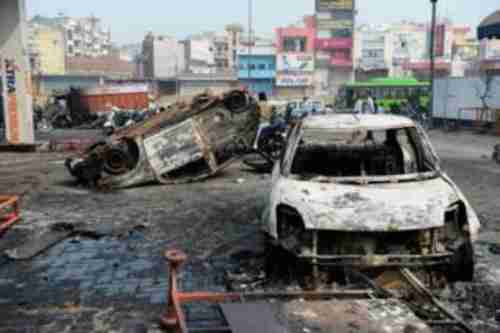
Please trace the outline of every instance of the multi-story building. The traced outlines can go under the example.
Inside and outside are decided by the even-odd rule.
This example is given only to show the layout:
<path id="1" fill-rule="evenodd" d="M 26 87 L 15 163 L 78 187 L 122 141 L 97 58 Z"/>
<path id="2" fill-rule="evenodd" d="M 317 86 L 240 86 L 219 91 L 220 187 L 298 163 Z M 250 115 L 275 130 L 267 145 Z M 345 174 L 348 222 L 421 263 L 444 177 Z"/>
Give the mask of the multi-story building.
<path id="1" fill-rule="evenodd" d="M 237 52 L 241 45 L 243 28 L 237 24 L 227 25 L 223 33 L 210 32 L 206 32 L 191 36 L 184 41 L 186 48 L 186 70 L 191 73 L 198 73 L 202 74 L 213 73 L 233 73 L 237 71 L 237 66 L 238 56 Z"/>
<path id="2" fill-rule="evenodd" d="M 478 38 L 481 44 L 480 49 L 480 72 L 491 74 L 496 76 L 500 76 L 500 9 L 483 20 L 478 29 Z"/>
<path id="3" fill-rule="evenodd" d="M 276 29 L 276 64 L 277 68 L 276 81 L 276 94 L 283 97 L 301 97 L 313 95 L 315 62 L 314 55 L 314 44 L 316 32 L 315 25 L 315 18 L 312 16 L 307 16 L 300 24 Z"/>
<path id="4" fill-rule="evenodd" d="M 412 22 L 403 22 L 392 25 L 391 30 L 394 48 L 393 65 L 393 74 L 397 76 L 412 76 L 422 80 L 427 80 L 430 76 L 430 43 L 431 29 L 429 24 L 424 24 Z M 436 76 L 440 77 L 449 76 L 452 72 L 452 68 L 454 37 L 454 29 L 452 24 L 446 20 L 437 24 L 435 32 L 435 41 L 434 50 L 436 58 L 435 66 Z"/>
<path id="5" fill-rule="evenodd" d="M 423 60 L 427 58 L 428 50 L 427 37 L 428 39 L 427 26 L 423 24 L 419 24 L 411 22 L 402 22 L 391 25 L 389 33 L 392 35 L 393 47 L 393 71 L 396 76 L 402 76 L 409 75 L 408 68 L 410 63 Z"/>
<path id="6" fill-rule="evenodd" d="M 64 75 L 66 71 L 65 35 L 63 30 L 59 27 L 54 25 L 43 25 L 38 24 L 30 26 L 29 50 L 32 66 L 32 72 L 41 75 Z"/>
<path id="7" fill-rule="evenodd" d="M 276 75 L 276 49 L 272 41 L 256 41 L 254 45 L 250 48 L 246 47 L 241 47 L 238 51 L 238 57 L 239 67 L 238 76 L 240 83 L 248 88 L 250 92 L 255 94 L 264 93 L 269 96 L 274 95 L 274 87 Z"/>
<path id="8" fill-rule="evenodd" d="M 184 41 L 185 49 L 186 72 L 194 74 L 208 74 L 216 72 L 216 70 L 215 34 L 202 34 L 204 35 L 193 36 Z"/>
<path id="9" fill-rule="evenodd" d="M 316 73 L 315 82 L 317 94 L 333 96 L 343 84 L 354 79 L 353 53 L 355 33 L 355 5 L 354 0 L 316 0 L 316 37 L 315 41 L 316 61 Z"/>
<path id="10" fill-rule="evenodd" d="M 144 78 L 172 78 L 183 72 L 185 68 L 185 55 L 184 57 L 185 48 L 184 44 L 172 37 L 166 36 L 155 36 L 151 33 L 148 33 L 143 42 L 142 58 Z"/>
<path id="11" fill-rule="evenodd" d="M 93 17 L 88 17 L 84 18 L 65 18 L 63 26 L 66 32 L 67 48 L 67 53 L 68 57 L 77 56 L 97 57 L 109 55 L 111 44 L 111 37 L 110 30 L 103 27 L 100 19 Z"/>
<path id="12" fill-rule="evenodd" d="M 93 16 L 80 18 L 74 18 L 63 16 L 52 18 L 36 16 L 30 21 L 30 25 L 35 25 L 56 26 L 62 29 L 64 33 L 65 40 L 66 56 L 70 57 L 77 56 L 91 57 L 108 56 L 110 52 L 111 42 L 110 29 L 103 27 L 101 20 Z"/>
<path id="13" fill-rule="evenodd" d="M 355 46 L 355 56 L 356 80 L 361 81 L 373 78 L 392 76 L 393 60 L 393 49 L 394 45 L 390 31 L 387 26 L 362 26 L 356 31 Z"/>

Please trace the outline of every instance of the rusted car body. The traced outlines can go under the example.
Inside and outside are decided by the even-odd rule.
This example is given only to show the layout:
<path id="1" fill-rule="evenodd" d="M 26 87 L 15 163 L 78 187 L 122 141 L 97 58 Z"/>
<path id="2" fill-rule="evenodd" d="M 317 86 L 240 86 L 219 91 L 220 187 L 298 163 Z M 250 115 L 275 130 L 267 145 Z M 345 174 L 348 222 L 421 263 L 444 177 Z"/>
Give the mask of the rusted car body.
<path id="1" fill-rule="evenodd" d="M 166 184 L 189 182 L 204 179 L 219 172 L 235 160 L 241 147 L 253 143 L 258 125 L 257 104 L 245 91 L 234 90 L 222 95 L 203 94 L 196 97 L 189 103 L 177 103 L 170 110 L 156 115 L 131 127 L 120 130 L 104 141 L 95 143 L 79 156 L 67 160 L 66 165 L 71 174 L 81 182 L 107 188 L 121 188 L 134 186 L 154 181 Z"/>
<path id="2" fill-rule="evenodd" d="M 309 117 L 292 129 L 287 140 L 287 146 L 273 170 L 272 187 L 269 205 L 264 214 L 265 230 L 275 244 L 318 266 L 388 267 L 393 266 L 425 267 L 432 266 L 446 267 L 454 278 L 467 280 L 472 278 L 474 268 L 472 242 L 477 239 L 480 224 L 476 214 L 462 193 L 441 168 L 439 160 L 424 130 L 407 118 L 387 115 L 339 115 Z"/>

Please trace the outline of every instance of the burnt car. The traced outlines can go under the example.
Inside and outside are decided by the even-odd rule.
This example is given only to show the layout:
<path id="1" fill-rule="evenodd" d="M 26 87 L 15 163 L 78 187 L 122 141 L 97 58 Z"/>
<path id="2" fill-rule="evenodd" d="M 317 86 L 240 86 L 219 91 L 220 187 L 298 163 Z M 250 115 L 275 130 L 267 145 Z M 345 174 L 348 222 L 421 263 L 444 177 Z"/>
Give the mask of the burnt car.
<path id="1" fill-rule="evenodd" d="M 255 138 L 258 125 L 258 104 L 247 92 L 240 90 L 233 90 L 221 95 L 202 94 L 195 97 L 188 103 L 178 103 L 168 110 L 130 127 L 119 130 L 109 137 L 92 145 L 83 154 L 66 160 L 66 166 L 69 171 L 79 182 L 105 188 L 124 188 L 155 181 L 165 184 L 188 182 L 204 179 L 217 173 L 229 165 L 239 157 L 239 152 L 252 143 Z"/>
<path id="2" fill-rule="evenodd" d="M 408 118 L 390 115 L 363 115 L 339 114 L 306 118 L 291 130 L 281 158 L 274 167 L 269 205 L 264 214 L 264 228 L 272 243 L 297 257 L 313 264 L 315 270 L 322 266 L 367 268 L 380 267 L 422 267 L 439 269 L 446 272 L 451 280 L 472 280 L 474 272 L 473 242 L 477 239 L 480 224 L 476 214 L 460 190 L 440 167 L 440 162 L 425 131 Z"/>

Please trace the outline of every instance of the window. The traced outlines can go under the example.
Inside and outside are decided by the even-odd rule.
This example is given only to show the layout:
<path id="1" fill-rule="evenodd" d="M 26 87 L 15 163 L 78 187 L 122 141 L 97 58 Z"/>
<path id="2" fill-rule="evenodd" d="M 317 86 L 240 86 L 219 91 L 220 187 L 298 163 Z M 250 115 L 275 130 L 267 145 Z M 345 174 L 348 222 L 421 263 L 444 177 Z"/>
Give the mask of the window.
<path id="1" fill-rule="evenodd" d="M 264 64 L 259 64 L 258 67 L 259 70 L 266 70 L 266 65 Z"/>
<path id="2" fill-rule="evenodd" d="M 363 133 L 363 137 L 359 137 L 359 133 L 353 132 L 345 132 L 341 133 L 325 132 L 305 133 L 295 155 L 291 169 L 291 174 L 303 177 L 325 176 L 332 177 L 388 176 L 401 175 L 431 171 L 418 156 L 423 156 L 418 143 L 418 136 L 415 129 L 391 129 L 386 131 L 368 131 Z"/>
<path id="3" fill-rule="evenodd" d="M 347 38 L 352 37 L 353 33 L 352 29 L 350 28 L 345 28 L 341 29 L 336 29 L 332 30 L 332 37 L 335 38 Z"/>
<path id="4" fill-rule="evenodd" d="M 241 70 L 243 70 L 247 67 L 243 64 L 239 64 L 239 69 Z"/>
<path id="5" fill-rule="evenodd" d="M 250 64 L 249 66 L 250 70 L 255 70 L 256 69 L 256 65 L 254 64 Z"/>
<path id="6" fill-rule="evenodd" d="M 319 32 L 318 30 L 317 36 L 318 34 L 318 38 L 331 38 L 332 36 L 332 31 L 330 30 L 320 30 Z"/>
<path id="7" fill-rule="evenodd" d="M 273 62 L 271 65 L 270 63 L 268 67 L 269 69 L 270 70 L 276 70 L 276 66 Z"/>
<path id="8" fill-rule="evenodd" d="M 285 37 L 283 43 L 283 47 L 285 52 L 305 52 L 307 47 L 307 38 L 305 37 Z"/>

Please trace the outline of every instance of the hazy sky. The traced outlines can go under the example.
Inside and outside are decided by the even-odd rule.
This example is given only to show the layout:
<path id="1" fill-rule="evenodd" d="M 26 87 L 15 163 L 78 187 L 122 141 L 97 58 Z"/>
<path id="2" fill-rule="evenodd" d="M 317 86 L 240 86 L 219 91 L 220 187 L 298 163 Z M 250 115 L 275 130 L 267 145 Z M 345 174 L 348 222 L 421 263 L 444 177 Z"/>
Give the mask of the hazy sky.
<path id="1" fill-rule="evenodd" d="M 111 27 L 113 40 L 119 43 L 137 42 L 142 40 L 144 33 L 151 30 L 156 33 L 169 34 L 182 38 L 188 34 L 206 30 L 221 30 L 226 23 L 237 22 L 247 24 L 248 0 L 90 0 L 79 1 L 57 0 L 26 0 L 29 16 L 39 14 L 52 16 L 60 12 L 70 16 L 83 16 L 93 14 L 104 19 L 105 24 Z M 430 15 L 430 0 L 356 0 L 359 13 L 358 22 L 365 23 L 387 23 L 404 19 L 427 20 Z M 255 31 L 272 36 L 273 28 L 295 22 L 302 16 L 314 13 L 314 0 L 253 0 L 255 16 Z M 449 17 L 454 23 L 465 23 L 475 26 L 486 16 L 500 8 L 500 0 L 439 0 L 439 15 Z"/>

